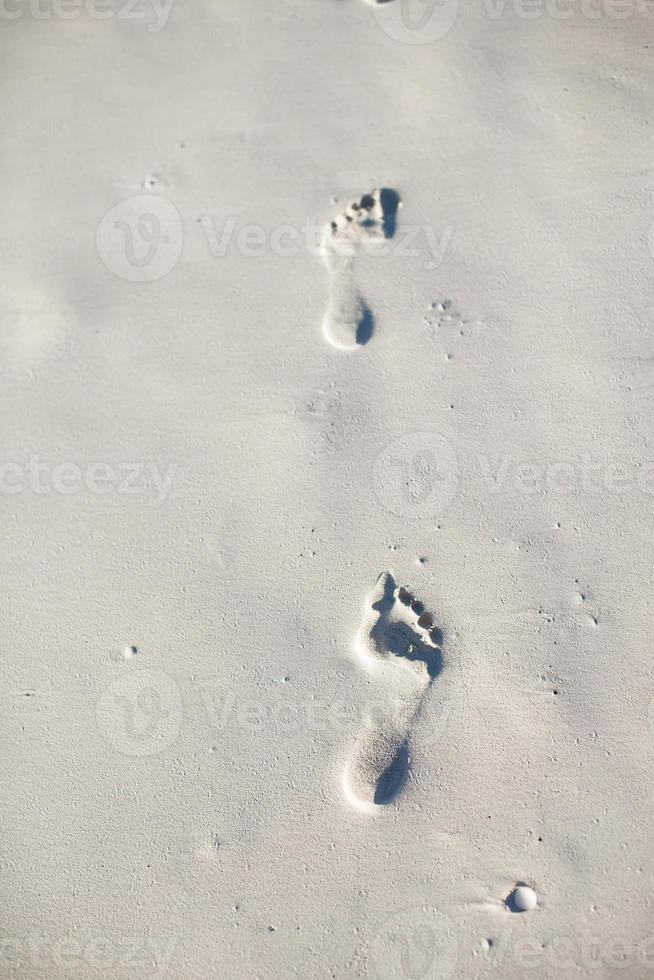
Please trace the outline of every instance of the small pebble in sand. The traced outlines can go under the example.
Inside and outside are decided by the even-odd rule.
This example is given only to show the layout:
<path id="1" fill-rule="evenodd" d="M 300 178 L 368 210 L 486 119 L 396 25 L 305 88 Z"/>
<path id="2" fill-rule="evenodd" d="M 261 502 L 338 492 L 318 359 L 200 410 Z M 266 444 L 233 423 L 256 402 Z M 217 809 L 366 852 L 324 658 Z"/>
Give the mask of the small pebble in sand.
<path id="1" fill-rule="evenodd" d="M 518 885 L 511 894 L 508 901 L 513 907 L 515 911 L 522 912 L 530 911 L 537 907 L 538 902 L 536 893 L 533 888 L 526 885 Z"/>

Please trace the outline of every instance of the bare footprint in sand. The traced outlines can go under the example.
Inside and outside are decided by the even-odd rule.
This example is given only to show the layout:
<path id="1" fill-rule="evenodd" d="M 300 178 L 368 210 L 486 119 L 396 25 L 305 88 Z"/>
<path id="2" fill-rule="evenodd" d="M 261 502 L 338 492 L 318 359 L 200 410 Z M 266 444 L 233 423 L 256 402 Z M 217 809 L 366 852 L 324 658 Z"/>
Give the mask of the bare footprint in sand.
<path id="1" fill-rule="evenodd" d="M 433 616 L 403 588 L 398 589 L 392 575 L 388 572 L 381 575 L 367 601 L 362 622 L 356 640 L 357 653 L 369 671 L 374 672 L 378 691 L 378 699 L 368 712 L 344 772 L 343 785 L 347 799 L 359 808 L 368 810 L 389 803 L 402 789 L 409 771 L 408 749 L 412 724 L 420 709 L 425 693 L 442 668 L 441 631 L 433 625 Z"/>
<path id="2" fill-rule="evenodd" d="M 330 296 L 327 310 L 323 320 L 323 332 L 327 340 L 336 347 L 343 349 L 354 349 L 366 343 L 373 331 L 373 315 L 356 283 L 354 273 L 355 258 L 358 248 L 364 248 L 371 252 L 393 236 L 395 229 L 396 213 L 400 203 L 398 194 L 388 188 L 374 191 L 351 203 L 325 230 L 321 244 L 321 252 L 329 273 L 330 285 Z"/>

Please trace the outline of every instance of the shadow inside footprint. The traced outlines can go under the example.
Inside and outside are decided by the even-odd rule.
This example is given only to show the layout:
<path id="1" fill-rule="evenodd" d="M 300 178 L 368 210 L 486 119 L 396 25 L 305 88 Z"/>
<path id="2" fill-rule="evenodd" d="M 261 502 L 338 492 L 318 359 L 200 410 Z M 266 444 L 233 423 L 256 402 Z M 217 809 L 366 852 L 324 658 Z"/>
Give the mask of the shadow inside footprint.
<path id="1" fill-rule="evenodd" d="M 427 647 L 421 644 L 414 644 L 413 648 L 404 654 L 405 658 L 411 661 L 422 661 L 425 665 L 431 682 L 441 673 L 443 665 L 442 653 L 440 649 Z"/>
<path id="2" fill-rule="evenodd" d="M 395 582 L 392 576 L 389 574 L 382 578 L 382 585 L 383 591 L 381 596 L 372 602 L 371 608 L 378 612 L 388 611 L 393 606 L 395 599 Z"/>
<path id="3" fill-rule="evenodd" d="M 355 335 L 356 343 L 361 346 L 366 344 L 372 337 L 374 330 L 374 320 L 371 310 L 365 306 L 360 320 L 357 326 Z"/>
<path id="4" fill-rule="evenodd" d="M 400 197 L 397 192 L 389 188 L 382 188 L 380 191 L 380 203 L 383 214 L 383 233 L 386 238 L 392 238 L 395 233 L 397 222 L 397 213 L 400 202 Z"/>
<path id="5" fill-rule="evenodd" d="M 409 761 L 408 746 L 405 741 L 401 746 L 390 764 L 381 775 L 376 785 L 373 801 L 375 805 L 385 805 L 389 803 L 400 793 L 407 779 L 409 768 Z"/>
<path id="6" fill-rule="evenodd" d="M 424 643 L 418 630 L 403 622 L 388 623 L 388 614 L 396 600 L 396 585 L 390 574 L 385 580 L 383 586 L 383 594 L 372 604 L 372 608 L 381 615 L 376 628 L 383 632 L 385 646 L 389 653 L 413 662 L 424 662 L 431 682 L 441 673 L 443 666 L 442 650 L 443 632 L 439 627 L 433 625 L 433 617 L 425 612 L 422 603 L 417 602 L 406 588 L 400 587 L 397 593 L 397 599 L 406 607 L 410 607 L 419 618 L 417 622 L 419 626 L 429 630 L 430 643 Z"/>
<path id="7" fill-rule="evenodd" d="M 436 645 L 440 647 L 443 645 L 444 637 L 443 630 L 439 627 L 432 627 L 430 634 L 431 638 Z"/>
<path id="8" fill-rule="evenodd" d="M 434 616 L 404 585 L 398 588 L 391 571 L 380 575 L 364 608 L 364 616 L 356 640 L 359 653 L 372 670 L 379 666 L 380 701 L 369 714 L 344 771 L 346 796 L 356 805 L 366 809 L 373 805 L 384 806 L 400 794 L 409 776 L 409 749 L 411 728 L 420 710 L 423 699 L 432 682 L 443 671 L 442 632 L 434 623 Z"/>
<path id="9" fill-rule="evenodd" d="M 414 632 L 408 630 L 401 624 L 394 624 L 386 629 L 386 642 L 388 650 L 395 656 L 400 657 L 412 662 L 420 662 L 424 663 L 431 682 L 441 673 L 443 665 L 442 652 L 439 647 L 432 647 L 421 642 Z"/>

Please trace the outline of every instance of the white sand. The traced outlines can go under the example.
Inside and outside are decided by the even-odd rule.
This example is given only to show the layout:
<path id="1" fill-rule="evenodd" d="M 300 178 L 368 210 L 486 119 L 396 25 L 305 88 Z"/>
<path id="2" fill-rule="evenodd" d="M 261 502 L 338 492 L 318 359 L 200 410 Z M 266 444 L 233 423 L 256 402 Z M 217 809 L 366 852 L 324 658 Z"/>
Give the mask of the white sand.
<path id="1" fill-rule="evenodd" d="M 487 0 L 439 9 L 441 37 L 422 45 L 417 27 L 398 39 L 399 12 L 353 0 L 177 0 L 165 23 L 146 5 L 147 23 L 114 6 L 108 20 L 37 18 L 25 2 L 1 26 L 3 130 L 2 342 L 3 711 L 1 976 L 5 978 L 399 978 L 654 977 L 651 639 L 654 458 L 654 261 L 647 241 L 653 214 L 654 19 L 642 6 L 568 1 L 569 17 Z M 356 807 L 343 791 L 343 772 L 370 717 L 378 725 L 396 692 L 353 654 L 367 596 L 385 570 L 422 602 L 442 634 L 442 667 L 408 714 L 407 778 L 388 804 Z M 319 249 L 321 231 L 353 202 L 379 187 L 400 195 L 396 229 L 378 255 L 357 246 L 348 275 L 370 312 L 372 337 L 355 351 L 336 350 L 322 335 L 330 279 Z M 405 671 L 414 626 L 407 625 L 386 668 Z"/>

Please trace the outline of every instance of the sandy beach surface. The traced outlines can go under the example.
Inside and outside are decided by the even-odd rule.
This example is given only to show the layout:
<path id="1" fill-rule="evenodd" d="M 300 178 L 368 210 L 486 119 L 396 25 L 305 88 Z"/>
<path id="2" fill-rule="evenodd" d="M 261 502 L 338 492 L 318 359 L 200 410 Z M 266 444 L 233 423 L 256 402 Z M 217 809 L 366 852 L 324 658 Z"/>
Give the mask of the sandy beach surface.
<path id="1" fill-rule="evenodd" d="M 652 774 L 654 718 L 651 654 L 654 475 L 654 155 L 654 7 L 646 0 L 390 0 L 167 0 L 7 0 L 0 13 L 3 209 L 0 321 L 2 412 L 0 506 L 3 540 L 0 976 L 19 980 L 311 978 L 638 980 L 654 977 Z"/>

